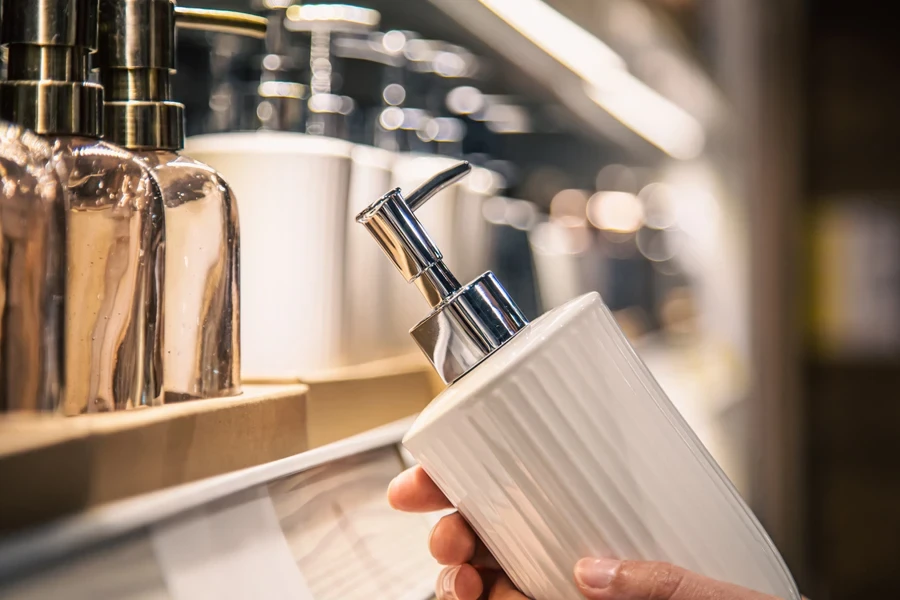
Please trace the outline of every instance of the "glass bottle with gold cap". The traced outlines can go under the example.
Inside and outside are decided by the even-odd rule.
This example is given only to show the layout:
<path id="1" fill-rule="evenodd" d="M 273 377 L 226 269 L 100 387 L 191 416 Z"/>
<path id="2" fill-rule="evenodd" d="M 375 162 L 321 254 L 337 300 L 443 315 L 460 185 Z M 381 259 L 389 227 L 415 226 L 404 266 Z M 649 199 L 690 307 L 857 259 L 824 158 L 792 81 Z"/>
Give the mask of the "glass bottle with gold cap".
<path id="1" fill-rule="evenodd" d="M 34 134 L 8 123 L 0 122 L 0 412 L 54 410 L 59 404 L 64 385 L 61 361 L 64 335 L 65 255 L 65 195 L 61 181 L 62 165 L 54 159 L 50 144 Z"/>
<path id="2" fill-rule="evenodd" d="M 107 138 L 137 154 L 149 165 L 161 185 L 166 221 L 166 255 L 163 308 L 165 317 L 163 367 L 166 402 L 237 395 L 241 390 L 240 361 L 240 238 L 238 209 L 234 193 L 216 170 L 179 153 L 184 147 L 183 106 L 171 98 L 170 74 L 175 70 L 175 31 L 177 26 L 265 37 L 267 20 L 249 15 L 220 11 L 177 8 L 172 0 L 100 0 L 100 79 L 106 90 L 105 116 Z"/>
<path id="3" fill-rule="evenodd" d="M 41 134 L 66 170 L 67 212 L 65 319 L 64 348 L 60 360 L 65 382 L 59 403 L 66 414 L 107 411 L 161 403 L 161 316 L 159 302 L 164 253 L 162 198 L 155 176 L 132 153 L 101 141 L 103 89 L 88 79 L 88 57 L 97 47 L 98 0 L 3 0 L 2 43 L 8 47 L 8 75 L 0 85 L 0 118 Z"/>

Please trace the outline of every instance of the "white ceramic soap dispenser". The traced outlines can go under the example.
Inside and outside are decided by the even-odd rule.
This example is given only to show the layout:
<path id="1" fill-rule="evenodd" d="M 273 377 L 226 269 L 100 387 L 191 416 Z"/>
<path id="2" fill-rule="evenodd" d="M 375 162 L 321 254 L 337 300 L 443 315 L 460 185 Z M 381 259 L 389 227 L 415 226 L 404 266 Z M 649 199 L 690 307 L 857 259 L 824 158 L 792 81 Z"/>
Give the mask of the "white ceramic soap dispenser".
<path id="1" fill-rule="evenodd" d="M 333 66 L 331 39 L 337 31 L 368 31 L 378 24 L 378 12 L 345 5 L 291 5 L 271 2 L 265 63 L 281 64 L 283 57 L 296 53 L 288 46 L 287 31 L 307 37 L 310 45 L 309 98 L 302 103 L 306 106 L 306 134 L 292 129 L 302 124 L 286 117 L 298 113 L 295 101 L 305 99 L 306 87 L 296 81 L 273 81 L 267 71 L 259 87 L 258 115 L 265 116 L 264 130 L 197 136 L 186 141 L 186 153 L 220 171 L 237 194 L 241 219 L 242 373 L 244 381 L 283 381 L 309 377 L 344 365 L 344 256 L 354 144 L 335 136 L 343 132 L 352 101 L 332 92 Z"/>
<path id="2" fill-rule="evenodd" d="M 424 410 L 405 437 L 404 445 L 468 521 L 516 585 L 533 600 L 574 600 L 582 598 L 571 577 L 575 563 L 585 556 L 669 561 L 699 573 L 789 600 L 801 599 L 789 572 L 763 528 L 632 349 L 598 294 L 586 294 L 529 323 L 490 271 L 464 287 L 452 275 L 414 212 L 431 197 L 470 170 L 466 163 L 442 173 L 405 198 L 398 189 L 387 194 L 358 216 L 407 280 L 416 285 L 434 309 L 410 333 L 449 387 Z"/>

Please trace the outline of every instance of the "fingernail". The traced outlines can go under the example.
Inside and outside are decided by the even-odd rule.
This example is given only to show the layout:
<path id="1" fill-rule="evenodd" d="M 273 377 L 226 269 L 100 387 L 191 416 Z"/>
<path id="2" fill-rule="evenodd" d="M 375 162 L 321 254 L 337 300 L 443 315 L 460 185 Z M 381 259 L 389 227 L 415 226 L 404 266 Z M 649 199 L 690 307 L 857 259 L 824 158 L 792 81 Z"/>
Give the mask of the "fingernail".
<path id="1" fill-rule="evenodd" d="M 457 598 L 455 587 L 457 576 L 461 567 L 458 566 L 446 569 L 441 573 L 437 588 L 437 593 L 439 600 L 456 600 Z"/>
<path id="2" fill-rule="evenodd" d="M 401 484 L 408 476 L 408 471 L 402 472 L 394 478 L 393 478 L 388 487 L 388 489 L 391 489 L 397 485 Z"/>
<path id="3" fill-rule="evenodd" d="M 576 564 L 575 571 L 576 582 L 583 588 L 592 589 L 604 589 L 610 586 L 618 571 L 622 561 L 604 558 L 598 559 L 583 559 Z"/>

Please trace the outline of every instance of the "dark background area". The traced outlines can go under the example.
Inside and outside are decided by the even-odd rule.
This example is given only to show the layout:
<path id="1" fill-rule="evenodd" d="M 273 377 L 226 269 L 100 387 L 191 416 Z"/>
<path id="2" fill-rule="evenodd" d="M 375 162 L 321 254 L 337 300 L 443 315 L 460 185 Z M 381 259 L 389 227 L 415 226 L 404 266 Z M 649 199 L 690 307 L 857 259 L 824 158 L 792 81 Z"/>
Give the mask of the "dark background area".
<path id="1" fill-rule="evenodd" d="M 817 586 L 827 598 L 900 598 L 900 482 L 900 356 L 830 359 L 806 352 L 803 363 L 804 400 L 809 429 L 807 502 L 810 564 Z M 845 203 L 875 196 L 895 213 L 900 207 L 900 117 L 900 80 L 897 76 L 900 38 L 892 24 L 895 7 L 889 2 L 820 0 L 809 3 L 804 111 L 807 116 L 804 139 L 807 156 L 805 173 L 806 193 L 800 209 L 805 216 L 816 210 L 826 198 Z"/>

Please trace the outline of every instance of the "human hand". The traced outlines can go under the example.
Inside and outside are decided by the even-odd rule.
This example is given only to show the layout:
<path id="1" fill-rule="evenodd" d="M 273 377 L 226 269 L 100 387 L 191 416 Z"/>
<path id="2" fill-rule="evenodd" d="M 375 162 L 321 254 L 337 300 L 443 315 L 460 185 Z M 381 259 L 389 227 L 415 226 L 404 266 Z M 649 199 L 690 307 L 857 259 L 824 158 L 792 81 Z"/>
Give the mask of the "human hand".
<path id="1" fill-rule="evenodd" d="M 573 577 L 586 600 L 778 600 L 770 596 L 711 579 L 665 563 L 587 558 L 575 565 Z M 527 600 L 501 571 L 499 566 L 462 517 L 456 512 L 442 518 L 434 528 L 429 539 L 429 548 L 432 555 L 445 568 L 439 576 L 436 588 L 438 600 Z M 448 500 L 420 467 L 413 467 L 395 478 L 388 490 L 389 503 L 396 509 L 408 512 L 430 512 L 452 508 Z"/>

